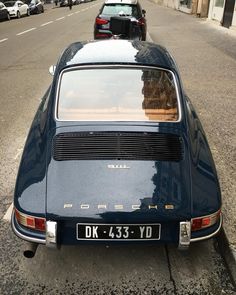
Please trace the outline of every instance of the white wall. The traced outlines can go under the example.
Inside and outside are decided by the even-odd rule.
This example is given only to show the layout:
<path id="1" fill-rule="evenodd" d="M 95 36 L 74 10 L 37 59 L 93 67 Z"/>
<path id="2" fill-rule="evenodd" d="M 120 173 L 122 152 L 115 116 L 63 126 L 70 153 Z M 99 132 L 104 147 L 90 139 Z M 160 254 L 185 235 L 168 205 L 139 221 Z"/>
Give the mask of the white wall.
<path id="1" fill-rule="evenodd" d="M 234 12 L 232 23 L 232 29 L 233 27 L 236 31 L 236 5 L 235 3 Z"/>
<path id="2" fill-rule="evenodd" d="M 210 2 L 208 15 L 208 19 L 216 20 L 220 22 L 221 22 L 223 17 L 224 7 L 216 7 L 215 4 L 215 0 L 211 0 Z"/>

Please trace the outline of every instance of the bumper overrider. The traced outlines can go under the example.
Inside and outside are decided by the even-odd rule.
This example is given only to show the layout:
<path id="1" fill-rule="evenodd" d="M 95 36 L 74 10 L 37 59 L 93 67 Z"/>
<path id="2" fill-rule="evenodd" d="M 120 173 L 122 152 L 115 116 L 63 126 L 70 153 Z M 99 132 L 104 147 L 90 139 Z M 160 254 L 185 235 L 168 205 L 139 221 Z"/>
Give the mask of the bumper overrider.
<path id="1" fill-rule="evenodd" d="M 56 221 L 45 221 L 45 230 L 40 232 L 27 227 L 19 223 L 17 219 L 15 214 L 16 210 L 13 210 L 11 221 L 12 228 L 14 233 L 20 238 L 28 242 L 35 244 L 43 244 L 50 248 L 57 248 L 60 246 L 59 241 L 60 240 L 58 235 L 59 231 L 58 222 Z M 204 228 L 198 231 L 192 231 L 193 219 L 189 221 L 182 221 L 178 223 L 179 236 L 178 239 L 178 249 L 187 249 L 192 242 L 196 242 L 212 238 L 219 232 L 222 226 L 223 219 L 221 211 L 216 213 L 208 216 L 212 216 L 218 214 L 218 218 L 216 222 L 211 226 L 207 228 Z M 160 242 L 166 242 L 160 236 Z M 148 242 L 148 240 L 142 240 L 142 242 Z M 106 241 L 105 240 L 106 245 L 109 241 Z M 115 240 L 117 243 L 120 240 Z M 94 239 L 93 242 L 97 242 Z M 113 240 L 110 242 L 115 242 Z"/>

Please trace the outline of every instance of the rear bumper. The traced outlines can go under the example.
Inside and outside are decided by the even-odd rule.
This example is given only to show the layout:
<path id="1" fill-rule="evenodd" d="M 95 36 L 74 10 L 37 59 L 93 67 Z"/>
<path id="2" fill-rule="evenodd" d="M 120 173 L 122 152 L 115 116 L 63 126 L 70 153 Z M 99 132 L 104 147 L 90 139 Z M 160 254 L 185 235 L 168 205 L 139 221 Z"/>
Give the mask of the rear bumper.
<path id="1" fill-rule="evenodd" d="M 118 243 L 148 243 L 152 242 L 159 243 L 174 243 L 178 244 L 178 237 L 179 233 L 177 231 L 171 234 L 169 238 L 166 236 L 163 238 L 162 236 L 160 240 L 152 241 L 145 240 L 139 241 L 121 241 L 117 240 L 101 241 L 91 240 L 93 241 L 75 241 L 70 238 L 73 233 L 72 227 L 68 226 L 61 229 L 59 225 L 56 235 L 57 244 L 54 246 L 63 245 L 72 245 L 86 243 L 94 244 L 95 243 L 111 244 Z M 48 245 L 46 242 L 46 235 L 43 233 L 33 231 L 19 225 L 15 218 L 14 212 L 11 219 L 11 224 L 13 232 L 20 238 L 29 242 Z M 219 233 L 222 227 L 223 220 L 222 213 L 219 220 L 212 228 L 192 234 L 192 236 L 190 239 L 190 243 L 197 242 L 205 240 L 212 238 Z M 63 238 L 59 233 L 63 231 L 67 231 L 67 238 Z M 167 232 L 171 232 L 171 229 L 167 229 Z M 162 229 L 162 234 L 165 230 L 163 226 L 164 231 Z M 163 233 L 166 235 L 167 233 Z"/>

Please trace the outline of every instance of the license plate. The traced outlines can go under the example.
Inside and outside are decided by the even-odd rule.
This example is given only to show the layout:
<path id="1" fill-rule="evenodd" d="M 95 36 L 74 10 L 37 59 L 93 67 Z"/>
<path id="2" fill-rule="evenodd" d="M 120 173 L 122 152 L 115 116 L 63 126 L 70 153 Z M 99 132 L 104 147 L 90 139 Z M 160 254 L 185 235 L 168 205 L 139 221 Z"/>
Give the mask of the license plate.
<path id="1" fill-rule="evenodd" d="M 78 223 L 76 227 L 76 236 L 77 240 L 118 240 L 139 240 L 137 241 L 146 240 L 160 240 L 160 234 L 161 228 L 160 224 L 144 224 L 140 225 L 134 224 L 90 224 Z"/>

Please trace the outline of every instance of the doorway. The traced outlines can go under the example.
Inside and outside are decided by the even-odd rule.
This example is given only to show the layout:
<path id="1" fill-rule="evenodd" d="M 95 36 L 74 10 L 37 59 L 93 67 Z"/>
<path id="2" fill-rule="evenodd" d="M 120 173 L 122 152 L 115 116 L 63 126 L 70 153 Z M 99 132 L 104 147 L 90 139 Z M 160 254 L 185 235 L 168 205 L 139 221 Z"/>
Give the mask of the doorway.
<path id="1" fill-rule="evenodd" d="M 229 28 L 231 26 L 233 17 L 235 2 L 235 0 L 226 0 L 225 3 L 224 13 L 223 15 L 222 26 L 227 27 L 225 28 Z"/>

